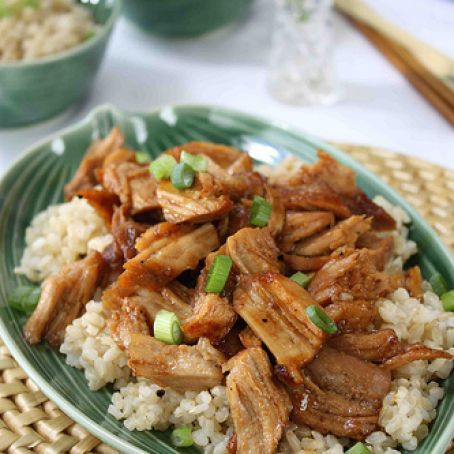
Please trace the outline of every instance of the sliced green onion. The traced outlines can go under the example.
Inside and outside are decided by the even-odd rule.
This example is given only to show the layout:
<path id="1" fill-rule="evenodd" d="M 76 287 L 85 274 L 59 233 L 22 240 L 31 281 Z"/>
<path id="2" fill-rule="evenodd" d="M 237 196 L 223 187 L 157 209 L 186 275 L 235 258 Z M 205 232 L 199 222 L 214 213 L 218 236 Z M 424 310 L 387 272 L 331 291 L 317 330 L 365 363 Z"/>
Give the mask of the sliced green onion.
<path id="1" fill-rule="evenodd" d="M 171 181 L 174 187 L 178 189 L 184 189 L 189 188 L 193 185 L 195 173 L 192 167 L 185 163 L 180 163 L 175 165 L 171 173 Z"/>
<path id="2" fill-rule="evenodd" d="M 34 286 L 27 286 L 23 285 L 25 286 L 20 286 L 14 289 L 9 296 L 8 301 L 9 301 L 9 305 L 15 309 L 28 315 L 32 313 L 36 307 L 39 301 L 40 297 L 41 291 L 40 287 Z"/>
<path id="3" fill-rule="evenodd" d="M 6 0 L 0 0 L 0 18 L 3 17 L 7 17 L 5 16 L 11 15 L 11 11 L 7 4 L 6 5 Z"/>
<path id="4" fill-rule="evenodd" d="M 87 31 L 84 35 L 84 36 L 83 40 L 86 41 L 90 39 L 95 35 L 95 31 L 94 30 L 91 30 Z M 137 156 L 136 159 L 137 161 Z M 147 161 L 149 160 L 148 158 Z"/>
<path id="5" fill-rule="evenodd" d="M 362 442 L 358 442 L 347 451 L 346 452 L 345 454 L 372 454 L 372 453 Z"/>
<path id="6" fill-rule="evenodd" d="M 232 260 L 229 256 L 221 255 L 217 255 L 214 259 L 209 271 L 205 287 L 205 291 L 211 293 L 219 293 L 223 290 L 229 276 L 232 265 Z"/>
<path id="7" fill-rule="evenodd" d="M 305 310 L 307 315 L 311 322 L 323 331 L 329 334 L 333 334 L 337 332 L 337 327 L 334 321 L 326 314 L 322 308 L 314 304 L 309 306 Z"/>
<path id="8" fill-rule="evenodd" d="M 154 337 L 158 340 L 167 344 L 177 345 L 182 343 L 183 339 L 183 333 L 182 333 L 180 320 L 178 318 L 175 313 L 164 310 L 160 310 L 155 317 L 153 328 L 154 326 Z"/>
<path id="9" fill-rule="evenodd" d="M 40 5 L 40 0 L 23 0 L 22 3 L 24 7 L 31 7 L 35 9 L 37 9 Z"/>
<path id="10" fill-rule="evenodd" d="M 192 431 L 189 426 L 183 426 L 176 428 L 172 431 L 170 436 L 172 445 L 176 447 L 188 447 L 193 445 Z"/>
<path id="11" fill-rule="evenodd" d="M 170 177 L 173 169 L 177 163 L 174 157 L 167 154 L 163 154 L 158 158 L 152 162 L 151 161 L 150 167 L 150 171 L 158 181 Z"/>
<path id="12" fill-rule="evenodd" d="M 439 296 L 440 296 L 448 291 L 448 288 L 447 283 L 443 276 L 439 273 L 437 272 L 430 277 L 429 281 L 431 285 L 434 292 Z"/>
<path id="13" fill-rule="evenodd" d="M 135 152 L 135 158 L 138 163 L 142 164 L 146 163 L 150 161 L 149 155 L 145 152 Z"/>
<path id="14" fill-rule="evenodd" d="M 309 276 L 301 272 L 298 272 L 289 277 L 291 278 L 290 279 L 294 281 L 304 288 L 308 285 L 312 278 Z"/>
<path id="15" fill-rule="evenodd" d="M 38 9 L 40 5 L 40 0 L 25 0 L 17 1 L 14 3 L 7 5 L 5 0 L 0 0 L 0 17 L 4 17 L 9 16 L 16 15 L 20 14 L 25 7 L 30 7 L 34 9 Z"/>
<path id="16" fill-rule="evenodd" d="M 191 168 L 195 171 L 203 172 L 207 170 L 208 166 L 208 162 L 203 155 L 194 155 L 189 153 L 185 151 L 182 151 L 180 157 L 180 162 L 188 164 Z"/>
<path id="17" fill-rule="evenodd" d="M 267 225 L 271 216 L 272 210 L 272 206 L 265 198 L 256 195 L 253 199 L 250 222 L 251 224 L 256 226 L 263 227 Z"/>
<path id="18" fill-rule="evenodd" d="M 447 292 L 440 296 L 443 307 L 444 311 L 454 311 L 454 290 L 451 290 Z"/>

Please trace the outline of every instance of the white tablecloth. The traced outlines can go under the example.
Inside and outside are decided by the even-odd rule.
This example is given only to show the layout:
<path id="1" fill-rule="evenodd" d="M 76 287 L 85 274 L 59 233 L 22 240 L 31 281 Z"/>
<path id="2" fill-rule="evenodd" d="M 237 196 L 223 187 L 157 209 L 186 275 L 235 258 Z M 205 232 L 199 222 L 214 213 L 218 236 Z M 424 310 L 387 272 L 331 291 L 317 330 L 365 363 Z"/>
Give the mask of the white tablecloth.
<path id="1" fill-rule="evenodd" d="M 420 157 L 454 169 L 454 131 L 449 125 L 364 38 L 342 18 L 336 18 L 336 34 L 335 63 L 343 97 L 335 106 L 321 107 L 298 107 L 281 104 L 270 97 L 266 87 L 267 64 L 273 8 L 272 0 L 256 0 L 251 14 L 240 23 L 204 37 L 188 40 L 163 40 L 144 34 L 122 19 L 118 23 L 104 64 L 89 95 L 85 99 L 57 118 L 34 126 L 18 129 L 0 130 L 0 173 L 4 172 L 23 150 L 47 135 L 80 119 L 95 106 L 104 103 L 111 103 L 128 110 L 148 110 L 159 106 L 178 103 L 192 103 L 217 104 L 258 114 L 290 124 L 326 139 L 380 146 Z M 454 57 L 454 0 L 369 0 L 381 13 Z"/>

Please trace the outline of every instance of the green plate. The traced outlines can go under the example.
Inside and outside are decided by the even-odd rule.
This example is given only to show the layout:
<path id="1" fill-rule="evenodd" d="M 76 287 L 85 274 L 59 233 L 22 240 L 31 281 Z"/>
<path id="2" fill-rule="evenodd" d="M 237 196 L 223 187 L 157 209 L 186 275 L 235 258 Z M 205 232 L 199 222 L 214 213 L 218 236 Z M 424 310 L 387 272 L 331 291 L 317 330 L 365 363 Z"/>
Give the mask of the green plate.
<path id="1" fill-rule="evenodd" d="M 14 275 L 13 268 L 19 263 L 24 245 L 24 231 L 34 215 L 51 204 L 62 201 L 63 185 L 70 179 L 92 138 L 106 135 L 113 125 L 119 125 L 125 133 L 129 146 L 149 152 L 152 157 L 167 148 L 191 140 L 201 140 L 227 143 L 248 150 L 255 159 L 272 164 L 277 163 L 285 154 L 293 154 L 308 162 L 314 161 L 317 149 L 322 148 L 357 172 L 359 185 L 371 196 L 381 194 L 393 203 L 403 206 L 412 218 L 411 236 L 419 245 L 419 262 L 426 277 L 436 268 L 446 277 L 450 287 L 454 289 L 454 263 L 453 258 L 434 232 L 406 201 L 374 175 L 338 150 L 305 134 L 259 118 L 220 108 L 204 106 L 178 106 L 151 113 L 127 114 L 107 106 L 98 109 L 81 123 L 41 142 L 26 153 L 9 171 L 0 184 L 0 309 L 0 333 L 5 343 L 21 366 L 36 384 L 69 416 L 103 441 L 128 454 L 150 452 L 155 453 L 198 452 L 195 448 L 177 451 L 170 446 L 168 434 L 156 432 L 129 432 L 107 412 L 111 391 L 106 389 L 93 393 L 89 391 L 82 372 L 66 365 L 63 356 L 43 345 L 31 348 L 23 340 L 20 329 L 25 320 L 7 306 L 7 294 L 18 284 L 25 280 Z M 451 391 L 454 385 L 454 375 L 444 382 L 446 396 L 438 407 L 438 415 L 429 435 L 416 453 L 443 453 L 454 434 L 454 395 Z"/>

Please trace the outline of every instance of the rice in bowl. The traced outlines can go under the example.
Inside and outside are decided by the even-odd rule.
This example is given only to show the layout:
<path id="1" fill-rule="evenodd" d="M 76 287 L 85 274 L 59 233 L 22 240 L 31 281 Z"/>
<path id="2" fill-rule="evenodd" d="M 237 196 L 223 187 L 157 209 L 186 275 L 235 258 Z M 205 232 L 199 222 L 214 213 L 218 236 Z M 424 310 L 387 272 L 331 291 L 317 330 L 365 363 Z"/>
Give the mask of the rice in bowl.
<path id="1" fill-rule="evenodd" d="M 58 53 L 78 45 L 95 34 L 96 26 L 89 11 L 74 0 L 4 0 L 0 5 L 0 62 L 8 62 L 24 60 L 33 60 Z"/>

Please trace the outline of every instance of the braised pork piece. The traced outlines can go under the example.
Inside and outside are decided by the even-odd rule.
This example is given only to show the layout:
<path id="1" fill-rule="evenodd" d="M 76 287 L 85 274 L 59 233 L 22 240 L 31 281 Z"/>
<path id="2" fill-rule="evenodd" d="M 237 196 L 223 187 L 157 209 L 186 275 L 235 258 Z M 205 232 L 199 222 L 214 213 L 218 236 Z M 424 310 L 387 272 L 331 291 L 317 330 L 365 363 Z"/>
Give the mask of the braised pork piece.
<path id="1" fill-rule="evenodd" d="M 34 345 L 44 338 L 57 347 L 62 342 L 65 328 L 85 311 L 85 306 L 99 288 L 112 337 L 127 354 L 133 374 L 179 391 L 198 391 L 225 383 L 235 430 L 228 447 L 240 454 L 274 454 L 289 419 L 321 432 L 363 440 L 376 429 L 383 400 L 390 389 L 392 369 L 419 359 L 451 358 L 451 354 L 422 345 L 402 344 L 393 329 L 379 330 L 380 317 L 374 301 L 403 286 L 417 299 L 422 293 L 420 268 L 388 273 L 386 266 L 395 253 L 392 233 L 396 226 L 394 220 L 357 187 L 354 173 L 321 151 L 317 163 L 303 166 L 295 176 L 270 180 L 254 171 L 251 157 L 227 145 L 193 142 L 167 150 L 150 165 L 124 146 L 124 137 L 116 127 L 107 138 L 94 143 L 88 150 L 71 182 L 65 187 L 65 198 L 83 197 L 104 217 L 114 239 L 102 253 L 93 252 L 44 281 L 40 302 L 24 328 L 25 338 Z"/>
<path id="2" fill-rule="evenodd" d="M 101 283 L 105 265 L 100 253 L 95 251 L 73 265 L 66 265 L 56 274 L 47 278 L 43 283 L 41 295 L 38 305 L 24 327 L 24 335 L 29 344 L 38 344 L 44 337 L 52 346 L 59 346 L 63 340 L 66 327 L 83 314 L 87 302 L 92 299 L 98 287 Z"/>

